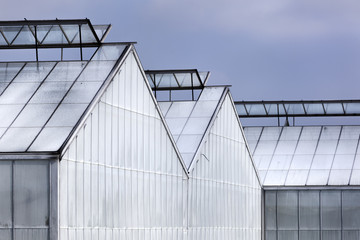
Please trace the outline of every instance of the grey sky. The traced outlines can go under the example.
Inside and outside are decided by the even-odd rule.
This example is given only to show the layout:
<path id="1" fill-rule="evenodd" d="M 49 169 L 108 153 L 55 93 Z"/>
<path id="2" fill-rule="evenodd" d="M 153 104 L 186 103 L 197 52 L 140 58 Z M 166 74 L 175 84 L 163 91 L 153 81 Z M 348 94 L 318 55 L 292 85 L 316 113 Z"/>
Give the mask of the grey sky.
<path id="1" fill-rule="evenodd" d="M 210 84 L 231 84 L 234 99 L 239 100 L 322 99 L 348 99 L 359 98 L 360 80 L 360 1 L 339 0 L 275 0 L 269 1 L 235 0 L 210 1 L 202 0 L 159 0 L 123 1 L 107 0 L 103 1 L 69 0 L 57 1 L 49 0 L 5 1 L 0 10 L 1 20 L 36 19 L 77 18 L 88 17 L 95 24 L 110 23 L 114 26 L 107 40 L 112 41 L 138 41 L 137 49 L 145 69 L 158 69 L 197 68 L 201 70 L 210 70 L 212 74 Z"/>

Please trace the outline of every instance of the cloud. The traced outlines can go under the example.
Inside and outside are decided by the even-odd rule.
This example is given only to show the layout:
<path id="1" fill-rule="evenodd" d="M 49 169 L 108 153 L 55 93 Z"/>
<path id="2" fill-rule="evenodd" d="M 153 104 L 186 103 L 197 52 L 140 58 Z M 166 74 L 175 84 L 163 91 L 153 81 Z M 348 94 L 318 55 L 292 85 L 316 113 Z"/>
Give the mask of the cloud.
<path id="1" fill-rule="evenodd" d="M 339 0 L 279 0 L 265 1 L 243 0 L 226 0 L 218 1 L 199 0 L 195 1 L 189 0 L 152 0 L 148 4 L 147 14 L 161 21 L 167 21 L 175 27 L 184 27 L 193 28 L 193 30 L 212 29 L 220 33 L 229 34 L 248 34 L 260 38 L 264 37 L 272 39 L 290 38 L 294 39 L 301 38 L 315 38 L 332 35 L 346 34 L 350 34 L 358 36 L 360 32 L 358 27 L 360 23 L 360 2 L 351 0 L 337 1 Z"/>

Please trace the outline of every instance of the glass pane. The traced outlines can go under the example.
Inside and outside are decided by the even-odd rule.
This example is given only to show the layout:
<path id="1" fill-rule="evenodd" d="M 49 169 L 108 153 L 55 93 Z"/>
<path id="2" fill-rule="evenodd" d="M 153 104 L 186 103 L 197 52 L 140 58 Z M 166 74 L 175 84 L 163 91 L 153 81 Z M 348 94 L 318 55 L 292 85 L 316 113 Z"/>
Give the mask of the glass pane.
<path id="1" fill-rule="evenodd" d="M 202 137 L 202 135 L 181 135 L 177 143 L 179 150 L 182 153 L 194 153 L 196 150 L 199 144 Z"/>
<path id="2" fill-rule="evenodd" d="M 340 139 L 342 140 L 346 139 L 353 140 L 357 140 L 359 139 L 360 131 L 360 126 L 343 126 Z"/>
<path id="3" fill-rule="evenodd" d="M 309 140 L 318 140 L 321 131 L 321 127 L 303 127 L 303 129 L 300 137 L 300 141 Z"/>
<path id="4" fill-rule="evenodd" d="M 280 127 L 264 127 L 263 131 L 261 135 L 260 141 L 267 140 L 275 140 L 277 141 L 281 132 L 282 128 Z"/>
<path id="5" fill-rule="evenodd" d="M 339 191 L 321 191 L 321 209 L 322 229 L 325 230 L 334 230 L 338 229 L 341 230 L 341 192 Z"/>
<path id="6" fill-rule="evenodd" d="M 334 162 L 332 168 L 333 169 L 351 169 L 353 165 L 355 159 L 355 155 L 335 155 Z"/>
<path id="7" fill-rule="evenodd" d="M 266 113 L 264 105 L 260 104 L 247 104 L 246 107 L 250 115 L 266 115 Z"/>
<path id="8" fill-rule="evenodd" d="M 358 140 L 340 140 L 338 144 L 338 146 L 336 152 L 338 154 L 354 154 L 356 153 L 357 143 L 358 145 Z"/>
<path id="9" fill-rule="evenodd" d="M 285 185 L 300 186 L 305 186 L 308 174 L 308 170 L 290 170 L 287 176 Z"/>
<path id="10" fill-rule="evenodd" d="M 30 83 L 37 82 L 42 82 L 54 66 L 56 62 L 39 62 L 35 63 L 27 63 L 25 66 L 13 81 L 14 83 L 27 82 L 32 82 Z"/>
<path id="11" fill-rule="evenodd" d="M 125 45 L 108 45 L 100 47 L 92 59 L 94 61 L 114 60 L 118 60 L 127 45 L 123 44 Z"/>
<path id="12" fill-rule="evenodd" d="M 185 118 L 166 118 L 166 122 L 170 130 L 173 135 L 179 135 L 182 131 L 184 127 L 186 122 L 189 119 Z"/>
<path id="13" fill-rule="evenodd" d="M 189 118 L 182 132 L 182 134 L 204 134 L 206 129 L 207 128 L 210 121 L 210 118 L 196 118 L 190 117 L 192 118 Z"/>
<path id="14" fill-rule="evenodd" d="M 31 226 L 40 227 L 47 227 L 49 224 L 49 165 L 48 161 L 16 161 L 14 164 L 14 223 L 16 227 L 27 227 Z"/>
<path id="15" fill-rule="evenodd" d="M 58 151 L 69 135 L 71 131 L 74 128 L 70 127 L 45 127 L 41 132 L 32 145 L 30 146 L 29 151 Z"/>
<path id="16" fill-rule="evenodd" d="M 343 231 L 343 240 L 359 240 L 360 238 L 360 236 L 359 231 Z"/>
<path id="17" fill-rule="evenodd" d="M 0 127 L 9 127 L 11 123 L 15 120 L 16 117 L 20 112 L 23 106 L 24 105 L 0 105 Z"/>
<path id="18" fill-rule="evenodd" d="M 331 168 L 334 157 L 334 155 L 315 155 L 313 161 L 311 168 L 312 169 L 329 169 Z"/>
<path id="19" fill-rule="evenodd" d="M 264 185 L 271 186 L 275 186 L 284 185 L 287 174 L 287 171 L 268 171 L 264 182 Z"/>
<path id="20" fill-rule="evenodd" d="M 353 114 L 360 113 L 360 104 L 356 103 L 348 103 L 344 104 L 345 106 L 345 110 L 347 114 Z"/>
<path id="21" fill-rule="evenodd" d="M 273 157 L 271 163 L 269 167 L 269 170 L 288 170 L 290 166 L 292 158 L 292 155 L 273 155 Z"/>
<path id="22" fill-rule="evenodd" d="M 319 185 L 317 186 L 323 185 L 327 185 L 329 174 L 330 171 L 328 170 L 310 170 L 309 177 L 308 175 L 307 185 Z"/>
<path id="23" fill-rule="evenodd" d="M 349 183 L 350 176 L 351 172 L 351 170 L 331 170 L 330 174 L 329 183 L 327 184 L 332 185 L 348 185 Z"/>
<path id="24" fill-rule="evenodd" d="M 276 192 L 274 191 L 265 191 L 265 224 L 266 230 L 276 230 Z"/>
<path id="25" fill-rule="evenodd" d="M 53 127 L 73 127 L 78 121 L 84 112 L 88 104 L 61 104 L 51 118 L 46 126 Z"/>
<path id="26" fill-rule="evenodd" d="M 110 73 L 116 62 L 117 61 L 91 61 L 85 68 L 83 72 L 80 75 L 77 81 L 83 82 L 92 81 L 103 81 L 107 78 Z"/>
<path id="27" fill-rule="evenodd" d="M 57 106 L 57 104 L 28 104 L 22 111 L 13 124 L 12 127 L 43 127 L 45 123 L 46 123 Z"/>
<path id="28" fill-rule="evenodd" d="M 305 170 L 306 169 L 310 169 L 311 164 L 313 157 L 313 155 L 294 155 L 290 168 L 291 169 L 301 169 Z"/>
<path id="29" fill-rule="evenodd" d="M 307 231 L 301 230 L 299 233 L 299 240 L 319 240 L 320 238 L 320 231 Z"/>
<path id="30" fill-rule="evenodd" d="M 305 104 L 304 103 L 307 114 L 323 114 L 325 113 L 322 104 L 316 104 L 312 103 L 314 104 Z"/>
<path id="31" fill-rule="evenodd" d="M 166 116 L 166 118 L 175 118 L 182 117 L 186 118 L 190 116 L 191 111 L 192 112 L 194 105 L 195 107 L 195 102 L 173 102 Z"/>
<path id="32" fill-rule="evenodd" d="M 9 128 L 7 131 L 0 140 L 0 151 L 7 152 L 24 152 L 30 145 L 33 140 L 39 132 L 41 128 Z"/>
<path id="33" fill-rule="evenodd" d="M 23 104 L 27 103 L 30 98 L 34 93 L 38 87 L 40 83 L 13 83 L 9 85 L 9 86 L 3 93 L 1 96 L 0 100 L 0 104 Z"/>
<path id="34" fill-rule="evenodd" d="M 292 231 L 286 230 L 288 231 L 280 230 L 278 232 L 278 240 L 298 240 L 298 232 L 296 231 Z"/>
<path id="35" fill-rule="evenodd" d="M 318 144 L 317 151 L 316 149 L 316 154 L 333 154 L 335 153 L 338 142 L 337 140 L 320 140 Z"/>
<path id="36" fill-rule="evenodd" d="M 277 194 L 277 217 L 278 229 L 283 230 L 296 230 L 298 227 L 298 196 L 296 191 L 278 191 Z"/>
<path id="37" fill-rule="evenodd" d="M 259 139 L 262 129 L 262 127 L 244 127 L 244 132 L 246 136 L 246 138 L 248 141 L 255 140 L 257 141 Z"/>
<path id="38" fill-rule="evenodd" d="M 64 100 L 63 103 L 90 103 L 91 101 L 99 90 L 103 83 L 104 82 L 76 82 L 71 88 Z"/>
<path id="39" fill-rule="evenodd" d="M 35 38 L 33 34 L 30 30 L 28 26 L 23 26 L 23 27 L 19 34 L 17 35 L 12 44 L 15 45 L 26 45 L 31 44 L 31 45 L 35 44 Z"/>
<path id="40" fill-rule="evenodd" d="M 1 188 L 0 195 L 0 228 L 8 228 L 12 226 L 12 206 L 11 201 L 12 203 L 12 163 L 9 161 L 0 161 L 0 190 Z"/>
<path id="41" fill-rule="evenodd" d="M 316 147 L 318 142 L 317 140 L 306 140 L 304 141 L 299 141 L 296 149 L 295 154 L 314 154 L 315 152 Z"/>
<path id="42" fill-rule="evenodd" d="M 331 240 L 341 240 L 341 231 L 322 231 L 322 239 Z"/>
<path id="43" fill-rule="evenodd" d="M 49 32 L 49 33 L 46 34 L 43 40 L 42 44 L 68 44 L 68 42 L 65 37 L 60 27 L 55 25 L 53 26 L 52 26 Z M 79 28 L 77 27 L 76 27 L 77 29 Z"/>
<path id="44" fill-rule="evenodd" d="M 294 154 L 297 143 L 297 141 L 279 141 L 277 146 L 276 149 L 275 154 Z"/>
<path id="45" fill-rule="evenodd" d="M 359 202 L 360 196 L 360 191 L 356 190 L 353 190 L 349 191 L 343 191 L 343 200 L 342 198 L 343 210 L 342 214 L 343 216 L 343 229 L 350 230 L 359 230 L 360 228 L 360 200 Z"/>
<path id="46" fill-rule="evenodd" d="M 326 111 L 327 114 L 342 114 L 344 113 L 342 105 L 339 103 L 327 103 L 329 104 L 324 104 Z"/>
<path id="47" fill-rule="evenodd" d="M 302 128 L 300 127 L 284 127 L 282 132 L 281 135 L 280 140 L 283 141 L 297 141 L 299 138 L 300 133 Z"/>
<path id="48" fill-rule="evenodd" d="M 58 103 L 62 100 L 66 93 L 69 89 L 72 84 L 72 82 L 49 82 L 45 81 L 40 87 L 37 91 L 32 98 L 29 103 Z"/>
<path id="49" fill-rule="evenodd" d="M 272 157 L 272 155 L 254 155 L 255 161 L 258 162 L 258 169 L 261 170 L 268 170 Z"/>
<path id="50" fill-rule="evenodd" d="M 322 129 L 321 135 L 320 139 L 323 140 L 337 140 L 339 139 L 341 127 L 339 126 L 324 126 Z"/>
<path id="51" fill-rule="evenodd" d="M 213 114 L 218 103 L 218 101 L 198 101 L 195 106 L 193 112 L 191 113 L 191 117 L 212 117 Z"/>
<path id="52" fill-rule="evenodd" d="M 0 76 L 1 82 L 10 82 L 20 70 L 24 63 L 0 63 Z"/>
<path id="53" fill-rule="evenodd" d="M 83 61 L 74 61 L 70 62 L 59 62 L 50 74 L 46 80 L 46 82 L 55 81 L 61 82 L 68 81 L 73 82 L 78 76 L 82 70 L 86 65 L 87 62 Z"/>
<path id="54" fill-rule="evenodd" d="M 278 141 L 261 141 L 261 139 L 258 143 L 257 147 L 255 151 L 255 154 L 264 155 L 272 155 L 274 153 L 277 142 Z"/>
<path id="55" fill-rule="evenodd" d="M 300 229 L 305 230 L 318 230 L 319 228 L 320 218 L 319 220 L 320 215 L 319 204 L 319 192 L 317 191 L 299 191 L 299 225 Z"/>

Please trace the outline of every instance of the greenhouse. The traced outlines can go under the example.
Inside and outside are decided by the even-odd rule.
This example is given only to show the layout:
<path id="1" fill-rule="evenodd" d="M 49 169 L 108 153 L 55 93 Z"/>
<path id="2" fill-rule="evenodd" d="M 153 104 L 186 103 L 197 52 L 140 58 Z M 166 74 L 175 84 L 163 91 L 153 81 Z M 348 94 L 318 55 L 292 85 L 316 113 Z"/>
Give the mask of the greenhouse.
<path id="1" fill-rule="evenodd" d="M 359 146 L 360 126 L 352 125 L 340 125 L 350 118 L 352 123 L 356 123 L 360 114 L 360 101 L 356 100 L 330 101 L 292 101 L 264 102 L 236 102 L 239 115 L 245 122 L 248 117 L 252 119 L 249 123 L 255 123 L 255 119 L 272 120 L 273 125 L 256 122 L 256 126 L 244 127 L 246 136 L 264 191 L 264 228 L 266 240 L 318 240 L 322 239 L 331 240 L 355 240 L 360 238 L 360 187 L 360 151 Z M 332 117 L 339 117 L 335 120 L 338 125 L 328 124 Z M 311 118 L 320 118 L 320 124 Z M 291 119 L 293 123 L 290 127 Z"/>
<path id="2" fill-rule="evenodd" d="M 111 25 L 92 25 L 88 19 L 66 20 L 56 20 L 46 21 L 14 21 L 0 22 L 0 48 L 19 57 L 24 57 L 21 61 L 4 61 L 0 65 L 0 239 L 32 240 L 59 239 L 262 239 L 262 189 L 228 86 L 206 86 L 209 72 L 199 72 L 193 69 L 188 70 L 144 71 L 133 43 L 104 43 Z M 31 50 L 32 56 L 31 62 L 20 54 L 18 50 Z M 167 101 L 158 102 L 155 97 L 161 97 L 164 92 L 169 92 Z M 53 50 L 57 53 L 51 59 L 44 53 L 48 50 Z M 179 102 L 178 96 L 185 97 Z"/>

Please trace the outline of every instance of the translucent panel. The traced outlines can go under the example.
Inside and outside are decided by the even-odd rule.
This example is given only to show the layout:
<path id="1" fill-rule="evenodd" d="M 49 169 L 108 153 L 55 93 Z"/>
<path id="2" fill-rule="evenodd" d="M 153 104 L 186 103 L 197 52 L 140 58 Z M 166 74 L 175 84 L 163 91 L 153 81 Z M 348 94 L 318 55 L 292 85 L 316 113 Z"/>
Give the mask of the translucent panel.
<path id="1" fill-rule="evenodd" d="M 287 174 L 287 171 L 268 171 L 266 176 L 265 178 L 264 185 L 274 185 L 272 186 L 284 185 Z"/>
<path id="2" fill-rule="evenodd" d="M 332 185 L 348 185 L 349 183 L 350 176 L 351 172 L 351 170 L 331 170 L 330 174 L 329 183 L 327 184 Z"/>
<path id="3" fill-rule="evenodd" d="M 277 240 L 277 232 L 275 231 L 268 231 L 268 230 L 265 232 L 266 240 Z"/>
<path id="4" fill-rule="evenodd" d="M 104 82 L 76 82 L 71 88 L 64 100 L 63 103 L 90 103 L 91 101 L 99 90 L 103 83 Z"/>
<path id="5" fill-rule="evenodd" d="M 358 113 L 360 112 L 360 105 L 357 103 L 348 103 L 344 104 L 345 106 L 345 110 L 347 114 L 351 114 Z"/>
<path id="6" fill-rule="evenodd" d="M 292 158 L 292 155 L 274 155 L 272 159 L 271 163 L 269 167 L 269 170 L 288 170 L 290 166 Z"/>
<path id="7" fill-rule="evenodd" d="M 281 134 L 282 128 L 280 127 L 264 127 L 263 131 L 260 138 L 261 141 L 268 140 L 278 140 L 279 138 L 280 132 Z"/>
<path id="8" fill-rule="evenodd" d="M 235 105 L 238 115 L 240 115 L 244 116 L 248 115 L 244 105 L 242 104 L 237 104 Z"/>
<path id="9" fill-rule="evenodd" d="M 37 29 L 37 35 L 38 43 L 42 43 L 46 35 L 48 35 L 50 30 L 51 30 L 52 26 L 50 25 L 38 25 L 36 31 Z M 34 26 L 30 26 L 30 28 L 35 34 L 35 28 Z M 32 44 L 34 44 L 34 42 L 29 43 Z"/>
<path id="10" fill-rule="evenodd" d="M 299 233 L 299 240 L 320 240 L 320 231 L 308 231 L 300 230 Z"/>
<path id="11" fill-rule="evenodd" d="M 48 229 L 28 228 L 25 228 L 21 229 L 15 229 L 14 232 L 14 239 L 19 240 L 48 240 L 49 238 L 48 233 Z"/>
<path id="12" fill-rule="evenodd" d="M 298 232 L 296 231 L 292 231 L 286 230 L 288 231 L 280 230 L 278 232 L 278 240 L 298 240 Z"/>
<path id="13" fill-rule="evenodd" d="M 22 111 L 13 124 L 12 127 L 43 127 L 45 123 L 46 123 L 57 106 L 57 104 L 28 104 Z"/>
<path id="14" fill-rule="evenodd" d="M 315 155 L 313 161 L 311 168 L 312 169 L 329 169 L 331 168 L 334 157 L 333 155 Z"/>
<path id="15" fill-rule="evenodd" d="M 186 117 L 185 118 L 189 117 L 195 105 L 195 102 L 173 102 L 166 116 L 168 119 L 168 117 L 171 118 Z"/>
<path id="16" fill-rule="evenodd" d="M 91 81 L 103 81 L 107 78 L 110 73 L 116 62 L 117 61 L 92 61 L 88 63 L 88 64 L 80 75 L 78 79 L 78 81 L 82 82 Z"/>
<path id="17" fill-rule="evenodd" d="M 29 151 L 55 151 L 59 150 L 62 145 L 65 141 L 66 139 L 69 135 L 72 129 L 72 127 L 45 127 L 40 133 L 38 137 L 35 139 L 34 143 L 30 146 Z"/>
<path id="18" fill-rule="evenodd" d="M 322 231 L 322 239 L 333 240 L 341 240 L 341 231 Z"/>
<path id="19" fill-rule="evenodd" d="M 103 40 L 102 39 L 104 35 L 109 29 L 109 26 L 111 25 L 93 25 L 93 27 L 99 39 L 99 40 Z"/>
<path id="20" fill-rule="evenodd" d="M 71 127 L 75 126 L 75 125 L 79 120 L 88 105 L 86 104 L 61 104 L 56 111 L 49 121 L 46 126 L 53 127 L 67 127 L 65 126 Z"/>
<path id="21" fill-rule="evenodd" d="M 254 157 L 258 163 L 258 165 L 257 166 L 259 170 L 268 170 L 272 157 L 272 155 L 254 155 Z"/>
<path id="22" fill-rule="evenodd" d="M 280 141 L 297 141 L 299 138 L 300 133 L 302 128 L 300 127 L 284 127 L 281 134 L 280 139 Z"/>
<path id="23" fill-rule="evenodd" d="M 202 137 L 202 135 L 181 135 L 178 140 L 177 143 L 179 150 L 182 153 L 194 153 L 198 147 L 201 139 Z"/>
<path id="24" fill-rule="evenodd" d="M 265 104 L 266 108 L 268 112 L 268 114 L 275 115 L 281 114 L 285 114 L 285 110 L 283 104 Z"/>
<path id="25" fill-rule="evenodd" d="M 334 161 L 332 167 L 332 169 L 352 169 L 352 168 L 354 161 L 354 155 L 335 155 Z"/>
<path id="26" fill-rule="evenodd" d="M 338 140 L 340 135 L 341 127 L 339 126 L 324 126 L 322 129 L 321 135 L 320 138 L 322 140 Z"/>
<path id="27" fill-rule="evenodd" d="M 313 155 L 294 155 L 292 162 L 290 166 L 290 169 L 310 169 L 311 163 L 312 163 Z"/>
<path id="28" fill-rule="evenodd" d="M 354 154 L 356 153 L 356 149 L 358 144 L 358 140 L 340 140 L 338 144 L 338 146 L 336 152 L 338 154 Z"/>
<path id="29" fill-rule="evenodd" d="M 306 182 L 309 170 L 290 170 L 288 173 L 286 180 L 285 185 L 299 186 L 303 186 L 306 185 Z"/>
<path id="30" fill-rule="evenodd" d="M 300 141 L 309 140 L 318 140 L 320 135 L 321 129 L 321 127 L 303 127 L 303 129 L 301 133 L 300 140 Z"/>
<path id="31" fill-rule="evenodd" d="M 265 108 L 263 104 L 248 104 L 250 105 L 245 105 L 247 109 L 249 114 L 252 115 L 264 115 L 265 117 L 266 113 Z"/>
<path id="32" fill-rule="evenodd" d="M 358 140 L 359 139 L 360 131 L 360 126 L 343 126 L 343 127 L 340 138 L 341 140 L 346 139 Z"/>
<path id="33" fill-rule="evenodd" d="M 299 141 L 296 149 L 295 154 L 314 154 L 318 143 L 318 141 L 314 140 L 308 140 L 304 141 Z"/>
<path id="34" fill-rule="evenodd" d="M 191 114 L 191 117 L 211 117 L 214 113 L 216 107 L 218 103 L 218 101 L 198 101 L 195 106 L 194 109 Z"/>
<path id="35" fill-rule="evenodd" d="M 343 108 L 341 103 L 326 103 L 328 104 L 324 104 L 325 108 L 327 114 L 342 114 L 344 113 Z"/>
<path id="36" fill-rule="evenodd" d="M 56 64 L 53 62 L 37 62 L 35 63 L 27 63 L 25 66 L 13 81 L 14 83 L 27 82 L 42 82 L 46 77 L 54 66 Z"/>
<path id="37" fill-rule="evenodd" d="M 359 231 L 355 231 L 357 230 L 353 231 L 343 231 L 343 239 L 346 240 L 358 240 L 360 237 Z"/>
<path id="38" fill-rule="evenodd" d="M 3 152 L 23 152 L 28 148 L 35 137 L 39 132 L 41 128 L 9 128 L 7 131 L 0 140 L 0 151 Z M 21 136 L 21 138 L 18 137 Z"/>
<path id="39" fill-rule="evenodd" d="M 308 178 L 307 185 L 327 185 L 329 174 L 330 171 L 328 170 L 310 170 Z"/>
<path id="40" fill-rule="evenodd" d="M 12 172 L 12 162 L 8 161 L 0 161 L 0 190 L 1 188 L 0 195 L 0 228 L 7 228 L 12 226 Z M 0 232 L 0 236 L 2 236 L 2 232 Z"/>
<path id="41" fill-rule="evenodd" d="M 262 127 L 246 127 L 245 126 L 244 131 L 246 138 L 248 141 L 255 140 L 257 141 L 259 138 L 262 131 Z"/>
<path id="42" fill-rule="evenodd" d="M 166 118 L 166 122 L 170 130 L 173 135 L 179 135 L 182 131 L 184 127 L 186 122 L 189 119 L 185 118 Z"/>
<path id="43" fill-rule="evenodd" d="M 117 44 L 115 45 L 105 45 L 100 47 L 92 59 L 92 61 L 97 61 L 114 60 L 118 60 L 124 50 L 128 45 L 121 45 Z"/>
<path id="44" fill-rule="evenodd" d="M 81 26 L 81 35 L 82 39 L 81 40 L 85 42 L 93 42 L 93 43 L 97 42 L 93 32 L 92 31 L 89 26 L 90 25 L 84 24 L 82 25 Z"/>
<path id="45" fill-rule="evenodd" d="M 325 114 L 324 109 L 322 104 L 304 104 L 307 114 Z"/>
<path id="46" fill-rule="evenodd" d="M 28 26 L 23 26 L 23 27 L 19 33 L 13 41 L 13 43 L 11 44 L 18 45 L 23 45 L 34 44 L 35 42 L 35 38 L 33 34 L 30 30 Z"/>
<path id="47" fill-rule="evenodd" d="M 319 216 L 320 216 L 319 197 L 319 192 L 317 191 L 299 191 L 299 226 L 301 230 L 318 230 L 320 226 L 319 225 L 320 221 Z"/>
<path id="48" fill-rule="evenodd" d="M 40 87 L 31 99 L 29 103 L 58 103 L 62 100 L 66 93 L 69 89 L 72 84 L 72 82 L 49 82 L 45 81 Z"/>
<path id="49" fill-rule="evenodd" d="M 22 26 L 1 26 L 0 29 L 5 36 L 5 37 L 9 43 L 13 42 L 14 39 L 22 28 Z M 34 44 L 34 41 L 33 42 Z"/>
<path id="50" fill-rule="evenodd" d="M 173 102 L 158 102 L 158 104 L 160 107 L 161 111 L 164 116 L 166 116 L 167 113 L 172 103 Z"/>
<path id="51" fill-rule="evenodd" d="M 339 191 L 321 191 L 321 209 L 322 229 L 325 230 L 332 230 L 341 229 L 341 192 Z"/>
<path id="52" fill-rule="evenodd" d="M 360 155 L 356 155 L 355 157 L 355 161 L 353 167 L 355 169 L 360 169 Z"/>
<path id="53" fill-rule="evenodd" d="M 296 230 L 298 227 L 298 196 L 296 191 L 278 191 L 277 196 L 277 224 L 279 230 Z"/>
<path id="54" fill-rule="evenodd" d="M 9 127 L 11 123 L 15 120 L 16 117 L 20 112 L 23 106 L 24 105 L 0 105 L 0 127 Z"/>
<path id="55" fill-rule="evenodd" d="M 46 80 L 46 82 L 55 81 L 66 82 L 68 81 L 73 82 L 78 76 L 84 67 L 86 66 L 87 62 L 83 61 L 73 61 L 69 62 L 59 62 L 49 75 Z"/>
<path id="56" fill-rule="evenodd" d="M 350 185 L 360 185 L 360 170 L 352 170 L 351 178 L 350 181 Z"/>
<path id="57" fill-rule="evenodd" d="M 260 141 L 257 146 L 256 151 L 255 149 L 255 154 L 263 155 L 267 154 L 271 154 L 270 155 L 274 153 L 277 142 L 278 141 Z"/>
<path id="58" fill-rule="evenodd" d="M 342 199 L 343 209 L 342 207 L 343 225 L 343 229 L 348 230 L 359 230 L 360 228 L 360 200 L 359 202 L 360 196 L 360 191 L 343 191 Z"/>
<path id="59" fill-rule="evenodd" d="M 183 130 L 182 134 L 204 134 L 206 129 L 208 126 L 210 119 L 211 118 L 189 118 Z"/>
<path id="60" fill-rule="evenodd" d="M 293 154 L 297 145 L 297 141 L 279 141 L 276 148 L 275 153 L 276 154 Z"/>
<path id="61" fill-rule="evenodd" d="M 336 145 L 337 147 L 338 141 L 336 140 L 320 140 L 318 144 L 317 151 L 316 149 L 316 154 L 334 154 L 336 150 Z"/>
<path id="62" fill-rule="evenodd" d="M 276 192 L 274 191 L 265 191 L 265 224 L 266 230 L 276 230 L 277 226 L 276 223 L 276 201 L 277 203 L 276 196 Z"/>
<path id="63" fill-rule="evenodd" d="M 36 90 L 38 87 L 40 83 L 13 83 L 9 85 L 9 86 L 3 93 L 1 96 L 0 100 L 0 104 L 23 104 L 27 103 L 30 98 Z"/>
<path id="64" fill-rule="evenodd" d="M 52 26 L 49 32 L 49 33 L 46 34 L 43 40 L 42 44 L 68 44 L 68 42 L 61 29 L 60 26 Z"/>
<path id="65" fill-rule="evenodd" d="M 61 29 L 63 30 L 64 34 L 68 40 L 72 43 L 78 43 L 80 42 L 79 35 L 79 27 L 77 24 L 76 26 L 72 25 L 61 25 Z"/>
<path id="66" fill-rule="evenodd" d="M 223 93 L 225 88 L 223 87 L 206 87 L 201 93 L 200 97 L 198 101 L 216 101 L 220 100 L 221 97 Z"/>
<path id="67" fill-rule="evenodd" d="M 13 79 L 20 70 L 24 65 L 24 63 L 0 63 L 0 76 L 1 82 L 9 82 L 13 80 Z"/>
<path id="68" fill-rule="evenodd" d="M 285 104 L 285 108 L 286 108 L 288 114 L 305 114 L 304 108 L 302 104 Z"/>
<path id="69" fill-rule="evenodd" d="M 49 224 L 49 165 L 48 161 L 18 161 L 14 163 L 14 223 L 16 227 L 27 227 L 31 226 L 42 227 L 47 227 Z"/>

